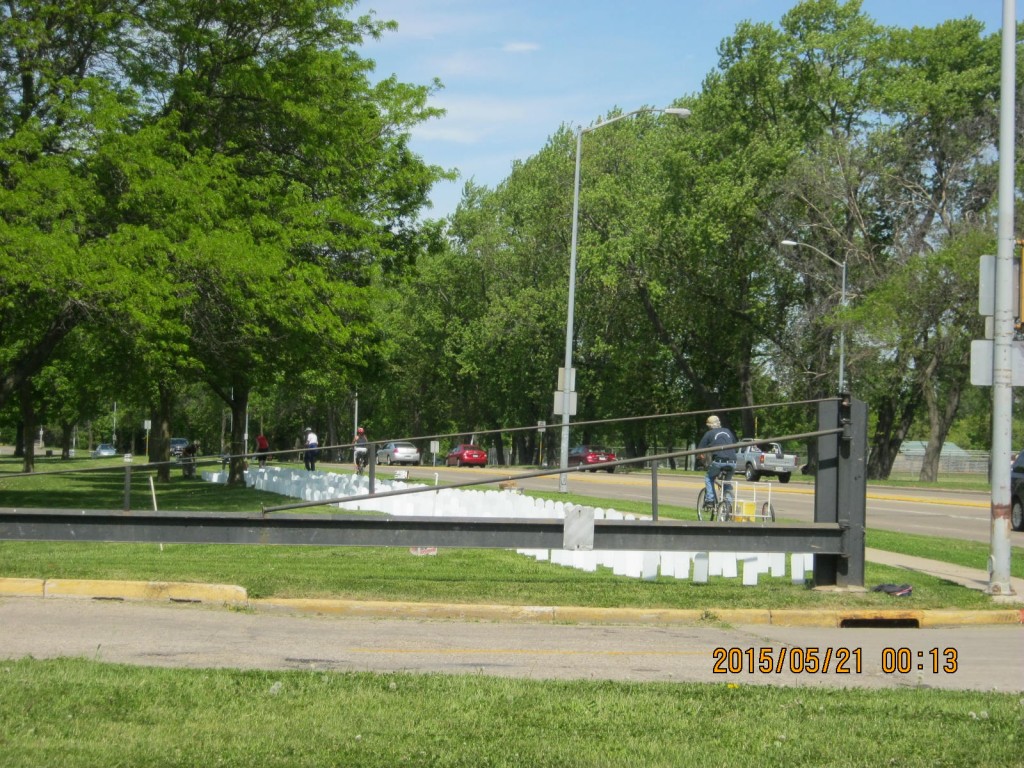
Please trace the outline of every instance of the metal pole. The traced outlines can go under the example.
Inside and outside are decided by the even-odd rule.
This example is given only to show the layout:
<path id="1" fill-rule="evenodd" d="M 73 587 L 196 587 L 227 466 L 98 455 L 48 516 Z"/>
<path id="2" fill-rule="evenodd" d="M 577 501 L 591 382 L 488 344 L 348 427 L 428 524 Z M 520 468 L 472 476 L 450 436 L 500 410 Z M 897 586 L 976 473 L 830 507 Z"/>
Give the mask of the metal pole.
<path id="1" fill-rule="evenodd" d="M 819 248 L 811 244 L 792 240 L 782 240 L 780 244 L 787 247 L 805 247 L 814 251 L 835 265 L 840 267 L 842 271 L 841 292 L 841 306 L 846 308 L 846 296 L 848 252 L 844 255 L 844 260 L 840 262 Z M 845 330 L 841 325 L 839 341 L 840 353 L 838 382 L 840 395 L 845 393 Z"/>
<path id="2" fill-rule="evenodd" d="M 574 385 L 572 371 L 572 355 L 577 249 L 579 197 L 580 185 L 582 137 L 584 130 L 581 126 L 577 131 L 571 240 L 566 334 L 562 399 L 562 425 L 559 469 L 566 470 L 568 465 L 571 393 Z M 559 492 L 564 493 L 568 492 L 567 475 L 563 472 L 559 477 Z"/>
<path id="3" fill-rule="evenodd" d="M 839 373 L 839 392 L 842 396 L 846 391 L 845 384 L 845 330 L 843 326 L 840 327 L 840 338 L 839 342 L 840 348 Z M 848 254 L 844 259 L 842 263 L 841 304 L 845 310 L 846 305 L 847 269 Z"/>
<path id="4" fill-rule="evenodd" d="M 582 138 L 583 134 L 639 114 L 650 113 L 665 113 L 681 118 L 690 117 L 690 110 L 683 108 L 642 108 L 615 117 L 588 128 L 580 127 L 577 131 L 574 184 L 567 317 L 562 396 L 562 424 L 559 469 L 566 470 L 568 466 L 571 394 L 575 388 L 575 379 L 572 366 L 572 355 L 578 232 Z M 559 492 L 564 493 L 568 492 L 567 475 L 563 472 L 559 477 Z"/>
<path id="5" fill-rule="evenodd" d="M 997 250 L 995 272 L 992 398 L 992 470 L 990 578 L 988 593 L 994 596 L 1015 595 L 1010 578 L 1011 551 L 1010 542 L 1011 467 L 1012 371 L 1013 318 L 1012 293 L 1013 282 L 1012 261 L 1014 245 L 1014 158 L 1015 62 L 1016 33 L 1015 0 L 1004 0 L 1003 7 L 1001 61 L 1001 98 L 1000 117 Z"/>
<path id="6" fill-rule="evenodd" d="M 653 461 L 651 465 L 651 476 L 652 488 L 651 492 L 652 496 L 651 504 L 652 508 L 652 521 L 658 521 L 658 461 Z"/>

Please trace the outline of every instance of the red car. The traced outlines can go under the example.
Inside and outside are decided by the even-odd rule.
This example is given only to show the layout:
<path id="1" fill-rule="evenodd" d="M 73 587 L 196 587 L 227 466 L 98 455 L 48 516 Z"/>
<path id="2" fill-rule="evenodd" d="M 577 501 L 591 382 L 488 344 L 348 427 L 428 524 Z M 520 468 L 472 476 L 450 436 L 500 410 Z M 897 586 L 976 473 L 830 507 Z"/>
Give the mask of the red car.
<path id="1" fill-rule="evenodd" d="M 571 467 L 581 465 L 586 466 L 609 462 L 616 461 L 616 456 L 613 452 L 602 446 L 598 445 L 579 445 L 574 447 L 569 451 L 568 460 L 568 466 Z M 601 467 L 609 473 L 615 472 L 615 467 Z M 589 471 L 597 471 L 596 468 Z"/>
<path id="2" fill-rule="evenodd" d="M 455 447 L 446 455 L 446 466 L 473 466 L 486 467 L 488 458 L 487 452 L 475 445 L 467 444 L 462 444 Z"/>

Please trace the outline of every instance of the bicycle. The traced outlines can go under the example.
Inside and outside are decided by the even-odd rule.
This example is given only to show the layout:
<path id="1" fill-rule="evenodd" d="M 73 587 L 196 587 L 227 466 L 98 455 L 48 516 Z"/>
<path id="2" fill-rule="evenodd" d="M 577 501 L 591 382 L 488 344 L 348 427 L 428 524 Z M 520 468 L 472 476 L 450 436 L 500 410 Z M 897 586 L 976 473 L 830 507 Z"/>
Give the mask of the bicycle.
<path id="1" fill-rule="evenodd" d="M 727 522 L 732 519 L 734 510 L 734 503 L 731 497 L 734 485 L 732 479 L 726 481 L 721 473 L 713 479 L 715 491 L 715 502 L 705 504 L 706 489 L 702 488 L 698 493 L 697 502 L 697 513 L 699 521 L 716 521 Z M 726 484 L 730 485 L 729 500 L 726 500 L 725 488 Z"/>
<path id="2" fill-rule="evenodd" d="M 776 522 L 776 516 L 770 494 L 771 488 L 768 484 L 768 498 L 759 500 L 757 486 L 752 486 L 741 494 L 740 485 L 735 479 L 725 480 L 720 474 L 714 480 L 716 503 L 705 506 L 705 488 L 698 493 L 697 504 L 698 520 L 703 521 L 740 522 L 747 521 Z M 725 500 L 725 484 L 731 485 L 729 502 Z"/>
<path id="3" fill-rule="evenodd" d="M 354 457 L 357 475 L 362 475 L 368 463 L 368 449 L 365 447 L 356 447 L 354 450 Z"/>

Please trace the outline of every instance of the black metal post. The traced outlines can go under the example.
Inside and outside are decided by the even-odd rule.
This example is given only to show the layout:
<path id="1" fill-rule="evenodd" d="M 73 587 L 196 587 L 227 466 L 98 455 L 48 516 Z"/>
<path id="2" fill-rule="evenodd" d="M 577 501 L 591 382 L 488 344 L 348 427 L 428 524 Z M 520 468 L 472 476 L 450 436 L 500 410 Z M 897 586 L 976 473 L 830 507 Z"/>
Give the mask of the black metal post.
<path id="1" fill-rule="evenodd" d="M 658 519 L 658 462 L 656 460 L 652 462 L 651 469 L 652 495 L 652 520 L 657 521 Z"/>
<path id="2" fill-rule="evenodd" d="M 367 464 L 368 470 L 369 494 L 375 494 L 375 478 L 376 456 L 376 450 L 375 443 L 371 442 L 367 442 Z"/>
<path id="3" fill-rule="evenodd" d="M 847 393 L 842 395 L 839 411 L 840 423 L 843 429 L 839 445 L 840 455 L 838 485 L 839 506 L 839 523 L 844 532 L 844 548 L 847 554 L 838 564 L 837 587 L 864 587 L 866 509 L 867 422 L 867 408 L 864 402 L 853 398 Z"/>
<path id="4" fill-rule="evenodd" d="M 131 481 L 131 464 L 126 462 L 125 469 L 124 492 L 123 511 L 130 511 Z"/>
<path id="5" fill-rule="evenodd" d="M 818 463 L 815 489 L 814 523 L 838 523 L 844 532 L 844 551 L 842 555 L 816 556 L 813 573 L 814 586 L 862 587 L 864 583 L 864 540 L 866 508 L 866 434 L 867 412 L 865 404 L 844 392 L 838 400 L 819 403 L 819 430 L 841 428 L 843 433 L 820 436 L 817 441 Z"/>

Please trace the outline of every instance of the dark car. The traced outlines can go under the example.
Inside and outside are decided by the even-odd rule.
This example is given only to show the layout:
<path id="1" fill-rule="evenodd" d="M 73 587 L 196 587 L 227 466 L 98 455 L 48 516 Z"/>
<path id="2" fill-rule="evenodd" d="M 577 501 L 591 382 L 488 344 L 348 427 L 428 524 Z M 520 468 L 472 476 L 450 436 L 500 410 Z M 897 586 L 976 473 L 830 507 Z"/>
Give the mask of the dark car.
<path id="1" fill-rule="evenodd" d="M 1017 453 L 1011 472 L 1011 522 L 1013 530 L 1020 531 L 1024 530 L 1024 450 Z"/>
<path id="2" fill-rule="evenodd" d="M 471 466 L 486 467 L 488 459 L 488 453 L 475 445 L 467 444 L 461 444 L 454 447 L 446 456 L 446 466 Z"/>
<path id="3" fill-rule="evenodd" d="M 569 451 L 568 462 L 569 467 L 582 465 L 586 467 L 607 462 L 616 461 L 616 455 L 605 447 L 598 445 L 579 445 L 574 447 Z M 612 474 L 616 467 L 599 467 Z M 597 471 L 596 467 L 589 471 Z"/>
<path id="4" fill-rule="evenodd" d="M 170 438 L 170 455 L 173 457 L 181 457 L 184 450 L 189 444 L 189 440 L 185 438 Z"/>

